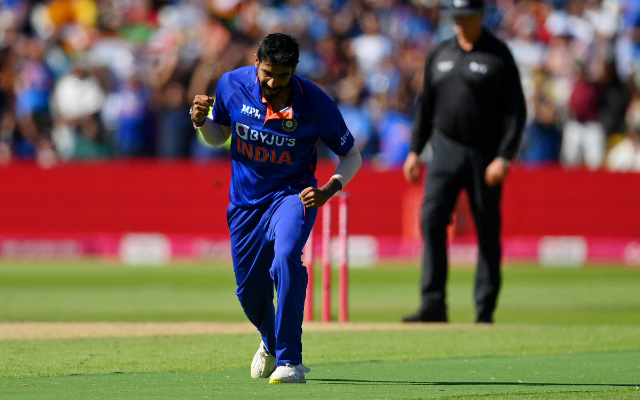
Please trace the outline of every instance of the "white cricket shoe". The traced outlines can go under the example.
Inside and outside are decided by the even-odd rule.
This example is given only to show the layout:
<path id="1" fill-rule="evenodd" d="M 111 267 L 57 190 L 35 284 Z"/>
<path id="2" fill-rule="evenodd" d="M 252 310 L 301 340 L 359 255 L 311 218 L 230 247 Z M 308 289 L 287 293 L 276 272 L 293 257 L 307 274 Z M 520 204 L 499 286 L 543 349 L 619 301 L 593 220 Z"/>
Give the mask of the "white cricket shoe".
<path id="1" fill-rule="evenodd" d="M 273 373 L 276 368 L 276 358 L 268 352 L 265 346 L 263 341 L 261 341 L 260 346 L 253 359 L 251 366 L 251 378 L 267 378 Z"/>
<path id="2" fill-rule="evenodd" d="M 271 384 L 276 383 L 306 383 L 305 373 L 310 372 L 310 369 L 301 364 L 294 366 L 288 363 L 284 366 L 278 366 L 276 369 L 271 375 L 269 383 Z"/>

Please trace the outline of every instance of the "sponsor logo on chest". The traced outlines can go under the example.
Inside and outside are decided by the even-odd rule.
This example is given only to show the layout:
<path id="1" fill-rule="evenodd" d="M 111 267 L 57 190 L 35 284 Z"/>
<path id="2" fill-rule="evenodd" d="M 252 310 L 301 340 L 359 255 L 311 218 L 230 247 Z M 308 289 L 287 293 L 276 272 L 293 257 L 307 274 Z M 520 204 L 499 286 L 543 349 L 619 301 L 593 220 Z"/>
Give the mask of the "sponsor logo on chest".
<path id="1" fill-rule="evenodd" d="M 439 72 L 448 72 L 452 70 L 455 64 L 453 61 L 447 60 L 449 61 L 441 61 L 436 64 L 436 67 Z"/>
<path id="2" fill-rule="evenodd" d="M 482 75 L 487 74 L 488 70 L 487 64 L 483 64 L 473 61 L 469 64 L 469 70 L 475 73 L 484 74 Z"/>
<path id="3" fill-rule="evenodd" d="M 246 125 L 236 123 L 235 128 L 237 152 L 248 158 L 258 162 L 268 162 L 274 164 L 283 164 L 292 165 L 292 161 L 289 149 L 296 145 L 296 138 L 289 138 L 253 129 Z"/>
<path id="4" fill-rule="evenodd" d="M 474 73 L 484 74 L 483 75 L 488 73 L 488 65 L 480 63 L 475 61 L 471 61 L 468 66 L 469 70 Z M 454 68 L 455 64 L 453 61 L 448 60 L 444 61 L 437 62 L 436 67 L 439 72 L 450 72 Z"/>

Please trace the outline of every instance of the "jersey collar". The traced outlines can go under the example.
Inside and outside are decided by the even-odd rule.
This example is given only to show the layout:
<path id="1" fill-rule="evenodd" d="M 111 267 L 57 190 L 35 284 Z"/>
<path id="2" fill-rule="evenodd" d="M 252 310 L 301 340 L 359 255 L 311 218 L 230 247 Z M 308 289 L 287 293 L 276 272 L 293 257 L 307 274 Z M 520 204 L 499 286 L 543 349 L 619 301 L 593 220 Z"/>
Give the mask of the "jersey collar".
<path id="1" fill-rule="evenodd" d="M 292 77 L 292 99 L 291 106 L 283 111 L 274 111 L 261 92 L 257 77 L 257 68 L 254 67 L 256 76 L 252 93 L 252 95 L 266 105 L 267 110 L 265 122 L 271 119 L 292 119 L 296 116 L 299 115 L 307 109 L 305 96 L 300 78 L 294 73 Z"/>

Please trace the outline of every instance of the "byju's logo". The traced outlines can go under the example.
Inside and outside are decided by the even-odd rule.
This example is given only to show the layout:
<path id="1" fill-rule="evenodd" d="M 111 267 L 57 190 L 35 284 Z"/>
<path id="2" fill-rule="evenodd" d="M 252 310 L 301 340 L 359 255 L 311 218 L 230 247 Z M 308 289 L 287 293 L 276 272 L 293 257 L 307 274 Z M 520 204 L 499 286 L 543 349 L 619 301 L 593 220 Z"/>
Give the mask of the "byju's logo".
<path id="1" fill-rule="evenodd" d="M 242 106 L 241 113 L 245 115 L 252 116 L 257 119 L 260 119 L 260 112 L 257 108 L 247 106 L 243 104 Z"/>

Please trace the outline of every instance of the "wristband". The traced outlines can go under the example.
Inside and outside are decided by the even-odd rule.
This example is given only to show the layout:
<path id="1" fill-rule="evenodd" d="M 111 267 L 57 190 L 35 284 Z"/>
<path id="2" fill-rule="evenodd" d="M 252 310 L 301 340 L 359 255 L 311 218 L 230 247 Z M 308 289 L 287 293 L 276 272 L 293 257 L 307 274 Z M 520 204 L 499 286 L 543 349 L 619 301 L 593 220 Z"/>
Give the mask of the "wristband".
<path id="1" fill-rule="evenodd" d="M 499 157 L 500 160 L 505 168 L 509 168 L 510 164 L 510 162 L 507 158 L 503 157 Z"/>
<path id="2" fill-rule="evenodd" d="M 194 121 L 192 111 L 193 113 L 193 107 L 192 105 L 189 111 L 190 116 L 193 123 L 194 127 L 198 128 L 203 126 L 206 119 L 206 116 L 198 120 L 195 120 Z"/>

